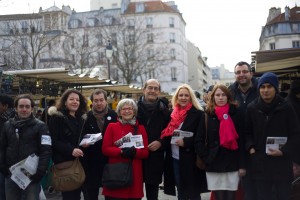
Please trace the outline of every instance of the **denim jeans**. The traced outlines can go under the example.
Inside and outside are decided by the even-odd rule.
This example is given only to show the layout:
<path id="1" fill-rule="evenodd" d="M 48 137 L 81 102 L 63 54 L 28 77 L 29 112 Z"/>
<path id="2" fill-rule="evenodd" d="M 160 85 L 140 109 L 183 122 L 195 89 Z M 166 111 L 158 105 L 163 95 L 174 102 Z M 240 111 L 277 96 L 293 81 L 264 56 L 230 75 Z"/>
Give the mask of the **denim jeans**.
<path id="1" fill-rule="evenodd" d="M 40 184 L 39 182 L 35 183 L 30 183 L 25 190 L 23 190 L 14 182 L 9 178 L 11 177 L 7 177 L 6 179 L 5 177 L 5 186 L 6 200 L 39 200 L 39 195 L 41 188 Z"/>
<path id="2" fill-rule="evenodd" d="M 6 199 L 5 196 L 5 178 L 3 174 L 1 172 L 0 174 L 0 200 L 5 200 Z"/>

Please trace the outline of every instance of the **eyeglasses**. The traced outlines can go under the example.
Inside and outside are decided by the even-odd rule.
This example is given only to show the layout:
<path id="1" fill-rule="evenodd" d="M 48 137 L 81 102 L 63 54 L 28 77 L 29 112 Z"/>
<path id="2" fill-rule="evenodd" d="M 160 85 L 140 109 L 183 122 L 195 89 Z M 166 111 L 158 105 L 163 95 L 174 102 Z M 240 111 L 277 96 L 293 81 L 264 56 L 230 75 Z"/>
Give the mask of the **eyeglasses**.
<path id="1" fill-rule="evenodd" d="M 249 72 L 251 71 L 247 70 L 242 70 L 240 71 L 233 72 L 237 75 L 250 73 Z"/>
<path id="2" fill-rule="evenodd" d="M 30 109 L 31 107 L 31 105 L 18 105 L 18 108 L 22 109 L 27 108 L 25 109 Z"/>
<path id="3" fill-rule="evenodd" d="M 121 111 L 132 111 L 134 109 L 132 107 L 128 107 L 126 108 L 122 108 Z"/>
<path id="4" fill-rule="evenodd" d="M 150 90 L 159 91 L 159 87 L 147 86 L 147 89 Z"/>

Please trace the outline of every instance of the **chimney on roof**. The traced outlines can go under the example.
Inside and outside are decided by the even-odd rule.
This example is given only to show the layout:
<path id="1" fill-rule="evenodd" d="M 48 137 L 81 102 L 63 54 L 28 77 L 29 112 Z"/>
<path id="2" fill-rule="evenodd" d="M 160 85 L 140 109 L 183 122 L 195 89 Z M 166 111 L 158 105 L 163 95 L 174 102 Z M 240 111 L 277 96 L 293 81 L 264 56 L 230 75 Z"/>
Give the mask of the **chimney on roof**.
<path id="1" fill-rule="evenodd" d="M 269 9 L 269 15 L 267 19 L 267 23 L 271 21 L 275 18 L 281 14 L 281 8 L 277 8 L 273 7 Z"/>
<path id="2" fill-rule="evenodd" d="M 290 9 L 287 5 L 285 8 L 285 21 L 288 21 L 290 17 Z"/>

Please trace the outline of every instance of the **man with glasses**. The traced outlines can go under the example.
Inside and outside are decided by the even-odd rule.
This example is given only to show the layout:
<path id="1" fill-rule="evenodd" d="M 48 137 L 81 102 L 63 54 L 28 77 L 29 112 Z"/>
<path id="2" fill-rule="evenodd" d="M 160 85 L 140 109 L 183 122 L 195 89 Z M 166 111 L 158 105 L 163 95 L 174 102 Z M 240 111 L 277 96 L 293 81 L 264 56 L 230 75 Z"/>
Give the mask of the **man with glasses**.
<path id="1" fill-rule="evenodd" d="M 159 185 L 162 181 L 162 176 L 164 168 L 164 146 L 161 139 L 160 140 L 161 131 L 166 127 L 170 120 L 170 113 L 168 107 L 168 102 L 158 97 L 159 96 L 161 89 L 160 83 L 154 79 L 148 79 L 143 88 L 143 95 L 138 103 L 138 114 L 137 118 L 140 123 L 143 124 L 146 129 L 149 145 L 148 144 L 149 154 L 148 158 L 144 160 L 143 167 L 143 173 L 146 191 L 147 200 L 158 200 Z"/>
<path id="2" fill-rule="evenodd" d="M 236 80 L 229 88 L 232 94 L 234 99 L 238 102 L 238 109 L 244 119 L 245 119 L 246 109 L 249 103 L 251 102 L 258 97 L 257 84 L 258 83 L 251 70 L 251 66 L 246 62 L 242 61 L 237 63 L 234 69 L 235 77 Z M 256 200 L 253 183 L 251 179 L 251 176 L 248 170 L 247 171 L 246 175 L 242 178 L 242 185 L 245 192 L 245 196 L 244 200 Z M 247 156 L 246 160 L 247 164 L 247 168 L 249 165 L 249 159 Z M 240 123 L 244 126 L 240 128 L 244 131 L 245 123 Z"/>
<path id="3" fill-rule="evenodd" d="M 14 105 L 16 112 L 16 117 L 9 119 L 4 125 L 0 137 L 0 170 L 5 176 L 5 184 L 6 200 L 14 200 L 18 199 L 29 200 L 39 200 L 39 194 L 41 189 L 40 182 L 48 167 L 48 165 L 51 155 L 51 136 L 45 123 L 35 118 L 33 115 L 34 102 L 30 95 L 23 94 L 16 97 Z M 9 167 L 25 159 L 32 154 L 39 156 L 36 173 L 29 177 L 32 181 L 23 191 L 10 177 Z"/>

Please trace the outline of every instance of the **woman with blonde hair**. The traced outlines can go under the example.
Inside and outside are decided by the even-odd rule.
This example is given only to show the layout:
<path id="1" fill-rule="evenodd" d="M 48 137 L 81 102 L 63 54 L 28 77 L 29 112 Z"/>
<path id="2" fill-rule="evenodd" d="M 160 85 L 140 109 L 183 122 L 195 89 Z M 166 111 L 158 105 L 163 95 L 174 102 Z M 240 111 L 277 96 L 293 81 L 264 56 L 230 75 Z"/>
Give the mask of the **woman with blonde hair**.
<path id="1" fill-rule="evenodd" d="M 215 85 L 212 91 L 211 96 L 207 105 L 206 114 L 201 119 L 200 126 L 197 133 L 195 141 L 195 146 L 197 154 L 206 162 L 206 174 L 208 189 L 214 191 L 215 199 L 218 200 L 235 200 L 235 192 L 238 188 L 239 176 L 244 176 L 246 172 L 245 169 L 243 142 L 242 144 L 239 133 L 243 118 L 239 114 L 236 108 L 237 105 L 234 101 L 228 88 L 223 85 Z"/>
<path id="2" fill-rule="evenodd" d="M 206 190 L 205 172 L 197 168 L 195 164 L 196 160 L 196 155 L 194 147 L 194 140 L 203 111 L 193 91 L 189 85 L 183 84 L 178 87 L 172 99 L 173 111 L 171 115 L 171 120 L 167 127 L 162 132 L 161 139 L 167 140 L 166 144 L 170 144 L 167 150 L 166 172 L 165 175 L 165 190 L 170 190 L 170 187 L 176 185 L 178 193 L 178 200 L 190 199 L 191 200 L 201 200 L 200 193 Z M 180 133 L 180 137 L 176 138 L 175 135 Z M 175 172 L 170 175 L 169 171 Z M 181 136 L 185 133 L 185 137 Z"/>

